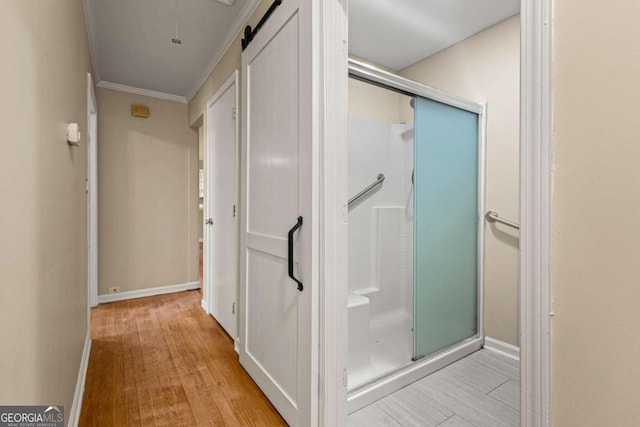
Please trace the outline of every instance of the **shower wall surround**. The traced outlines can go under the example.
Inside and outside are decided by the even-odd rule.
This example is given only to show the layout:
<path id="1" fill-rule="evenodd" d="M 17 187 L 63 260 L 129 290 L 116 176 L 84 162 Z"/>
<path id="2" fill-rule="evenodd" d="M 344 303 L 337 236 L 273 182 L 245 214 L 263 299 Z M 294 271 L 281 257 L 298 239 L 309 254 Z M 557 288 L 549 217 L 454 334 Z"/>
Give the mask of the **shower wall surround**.
<path id="1" fill-rule="evenodd" d="M 385 182 L 361 202 L 351 207 L 349 213 L 349 289 L 350 295 L 349 322 L 349 353 L 350 357 L 349 376 L 349 389 L 384 373 L 398 368 L 411 361 L 413 346 L 412 324 L 413 320 L 413 197 L 412 188 L 413 152 L 413 123 L 390 123 L 362 117 L 349 116 L 348 189 L 350 195 L 355 194 L 373 182 L 379 173 L 385 174 Z"/>

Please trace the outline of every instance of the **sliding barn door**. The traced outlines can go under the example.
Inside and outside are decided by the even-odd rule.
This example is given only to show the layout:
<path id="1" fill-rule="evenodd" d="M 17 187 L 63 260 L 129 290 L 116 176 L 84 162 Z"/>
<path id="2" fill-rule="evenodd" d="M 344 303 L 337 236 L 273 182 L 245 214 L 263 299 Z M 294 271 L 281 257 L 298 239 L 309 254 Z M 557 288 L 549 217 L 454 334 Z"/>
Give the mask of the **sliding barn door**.
<path id="1" fill-rule="evenodd" d="M 292 426 L 317 426 L 317 310 L 314 303 L 314 271 L 312 265 L 314 242 L 318 234 L 313 232 L 317 218 L 312 217 L 315 163 L 313 156 L 314 135 L 312 125 L 313 102 L 312 25 L 312 2 L 305 0 L 286 0 L 272 15 L 242 55 L 243 78 L 243 211 L 241 231 L 241 273 L 240 362 L 284 418 Z"/>

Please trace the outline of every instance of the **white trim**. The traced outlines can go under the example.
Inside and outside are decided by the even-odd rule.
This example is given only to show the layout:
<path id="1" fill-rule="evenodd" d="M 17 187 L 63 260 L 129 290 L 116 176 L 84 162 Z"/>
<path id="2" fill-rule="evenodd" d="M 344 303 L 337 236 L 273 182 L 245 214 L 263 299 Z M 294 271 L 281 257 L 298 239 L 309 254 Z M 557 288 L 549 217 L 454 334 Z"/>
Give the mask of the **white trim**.
<path id="1" fill-rule="evenodd" d="M 213 71 L 232 44 L 254 12 L 260 3 L 260 0 L 248 0 L 238 16 L 233 23 L 224 41 L 213 55 L 208 65 L 188 94 L 185 101 L 190 102 L 197 93 Z"/>
<path id="2" fill-rule="evenodd" d="M 201 306 L 205 313 L 210 314 L 208 307 L 208 303 L 205 297 L 203 297 L 201 301 Z"/>
<path id="3" fill-rule="evenodd" d="M 78 425 L 80 417 L 84 392 L 89 359 L 91 346 L 91 335 L 89 330 L 86 335 L 76 384 L 73 401 L 68 418 L 68 426 L 73 427 L 79 426 Z"/>
<path id="4" fill-rule="evenodd" d="M 235 69 L 223 84 L 209 100 L 207 103 L 207 109 L 211 107 L 214 103 L 222 97 L 233 84 L 237 84 L 239 74 L 239 70 Z M 236 85 L 236 109 L 238 105 L 239 90 Z M 238 112 L 235 113 L 238 114 Z"/>
<path id="5" fill-rule="evenodd" d="M 552 0 L 522 0 L 521 11 L 521 67 L 520 174 L 520 320 L 521 374 L 521 427 L 545 427 L 551 425 L 551 322 L 552 314 L 551 291 L 551 253 L 550 244 L 552 153 L 551 127 L 552 123 L 551 85 L 552 37 Z"/>
<path id="6" fill-rule="evenodd" d="M 482 338 L 471 338 L 453 346 L 434 355 L 423 358 L 416 362 L 407 365 L 399 371 L 396 371 L 371 383 L 353 390 L 348 397 L 348 412 L 352 413 L 404 387 L 473 353 L 482 347 Z"/>
<path id="7" fill-rule="evenodd" d="M 85 21 L 85 25 L 88 39 L 89 43 L 89 49 L 91 66 L 95 81 L 98 82 L 100 81 L 99 73 L 97 65 L 97 61 L 96 54 L 97 50 L 93 28 L 96 28 L 92 18 L 91 5 L 91 0 L 83 0 L 83 10 Z"/>
<path id="8" fill-rule="evenodd" d="M 198 241 L 199 239 L 199 243 L 203 243 L 204 242 L 204 238 L 199 238 Z"/>
<path id="9" fill-rule="evenodd" d="M 88 276 L 88 307 L 95 307 L 98 303 L 98 192 L 98 133 L 97 129 L 98 123 L 98 106 L 94 88 L 92 76 L 89 72 L 87 75 L 87 127 L 86 131 L 87 149 L 87 208 L 88 266 L 87 272 Z M 90 329 L 90 311 L 88 311 L 88 324 Z M 90 123 L 95 122 L 94 126 Z"/>
<path id="10" fill-rule="evenodd" d="M 134 87 L 116 83 L 108 82 L 103 80 L 98 83 L 97 87 L 101 88 L 108 89 L 150 97 L 165 100 L 177 102 L 182 103 L 187 103 L 187 99 L 185 97 L 166 93 Z"/>
<path id="11" fill-rule="evenodd" d="M 485 337 L 484 344 L 484 348 L 493 352 L 497 353 L 514 360 L 519 361 L 520 359 L 520 351 L 519 347 L 513 345 L 490 337 Z"/>
<path id="12" fill-rule="evenodd" d="M 487 102 L 480 103 L 482 110 L 478 117 L 478 148 L 477 195 L 478 199 L 477 228 L 477 235 L 478 239 L 477 246 L 477 289 L 478 293 L 477 298 L 477 320 L 476 324 L 477 330 L 477 335 L 480 339 L 485 337 L 485 258 L 486 251 L 485 228 L 485 219 L 484 214 L 486 207 L 486 184 L 487 164 L 486 160 L 487 144 L 487 111 L 488 107 Z"/>
<path id="13" fill-rule="evenodd" d="M 98 114 L 98 108 L 97 99 L 94 86 L 93 84 L 94 80 L 91 73 L 87 73 L 88 81 L 88 114 Z"/>
<path id="14" fill-rule="evenodd" d="M 100 295 L 98 297 L 98 303 L 105 303 L 119 301 L 152 296 L 198 289 L 200 288 L 200 282 L 198 281 L 180 284 L 157 287 L 123 292 L 114 294 Z"/>
<path id="15" fill-rule="evenodd" d="M 237 337 L 233 340 L 234 342 L 234 351 L 238 354 L 240 354 L 240 339 L 241 338 Z"/>
<path id="16" fill-rule="evenodd" d="M 322 0 L 320 4 L 320 47 L 319 52 L 320 108 L 320 193 L 319 304 L 319 331 L 320 335 L 319 366 L 320 386 L 318 416 L 320 426 L 347 426 L 347 376 L 348 354 L 347 302 L 348 294 L 348 235 L 347 180 L 347 124 L 348 102 L 348 58 L 347 45 L 348 31 L 347 0 Z"/>

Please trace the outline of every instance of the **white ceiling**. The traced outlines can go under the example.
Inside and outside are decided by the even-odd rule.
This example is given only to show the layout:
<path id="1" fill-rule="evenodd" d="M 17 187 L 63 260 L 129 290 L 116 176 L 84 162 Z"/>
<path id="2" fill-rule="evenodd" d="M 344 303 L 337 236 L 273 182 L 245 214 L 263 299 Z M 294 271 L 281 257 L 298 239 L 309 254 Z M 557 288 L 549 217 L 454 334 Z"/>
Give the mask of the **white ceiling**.
<path id="1" fill-rule="evenodd" d="M 353 54 L 395 70 L 401 70 L 518 13 L 520 8 L 520 0 L 349 0 L 349 51 Z"/>
<path id="2" fill-rule="evenodd" d="M 87 20 L 91 43 L 94 69 L 97 80 L 141 89 L 190 98 L 200 85 L 223 50 L 239 30 L 257 4 L 257 0 L 235 0 L 232 7 L 214 0 L 85 0 Z M 178 38 L 183 41 L 179 46 L 171 42 L 176 30 L 176 19 L 178 24 Z"/>

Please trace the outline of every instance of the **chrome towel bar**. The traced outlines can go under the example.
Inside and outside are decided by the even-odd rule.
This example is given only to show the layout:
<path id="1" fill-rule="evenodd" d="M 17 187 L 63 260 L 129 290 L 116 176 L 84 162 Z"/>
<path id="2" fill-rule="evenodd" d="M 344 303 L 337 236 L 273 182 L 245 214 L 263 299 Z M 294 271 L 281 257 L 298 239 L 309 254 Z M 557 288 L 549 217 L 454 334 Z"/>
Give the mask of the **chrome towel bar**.
<path id="1" fill-rule="evenodd" d="M 357 194 L 351 198 L 349 199 L 348 204 L 349 207 L 360 199 L 366 195 L 376 187 L 384 182 L 385 178 L 385 177 L 381 172 L 377 177 L 376 181 L 375 181 Z"/>
<path id="2" fill-rule="evenodd" d="M 493 223 L 497 222 L 513 228 L 519 230 L 520 228 L 519 224 L 516 223 L 509 220 L 504 219 L 499 216 L 498 212 L 491 210 L 486 213 L 485 217 L 487 221 Z"/>

